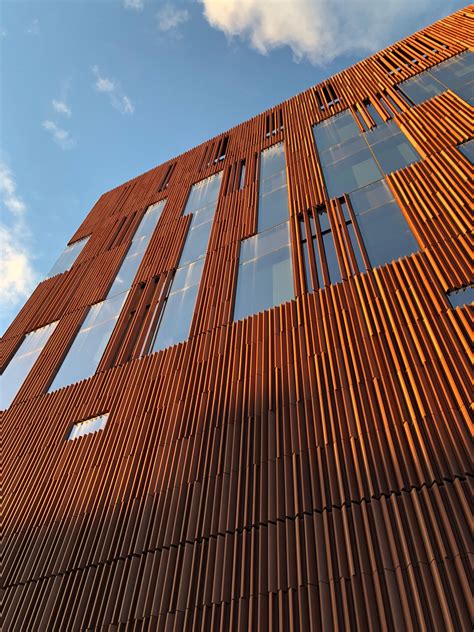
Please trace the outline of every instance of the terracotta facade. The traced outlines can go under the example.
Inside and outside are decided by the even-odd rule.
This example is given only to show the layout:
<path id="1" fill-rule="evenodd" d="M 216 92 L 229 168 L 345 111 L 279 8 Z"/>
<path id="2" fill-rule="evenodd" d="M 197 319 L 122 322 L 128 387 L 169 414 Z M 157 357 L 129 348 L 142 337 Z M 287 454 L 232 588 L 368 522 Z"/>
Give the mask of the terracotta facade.
<path id="1" fill-rule="evenodd" d="M 99 199 L 70 241 L 91 236 L 70 270 L 41 282 L 2 338 L 2 368 L 6 367 L 27 333 L 59 321 L 2 420 L 3 621 L 5 630 L 471 630 L 468 552 L 472 544 L 469 521 L 471 367 L 469 363 L 470 307 L 451 308 L 446 293 L 472 284 L 472 165 L 457 147 L 473 137 L 473 107 L 450 89 L 414 106 L 395 88 L 400 82 L 474 47 L 474 9 L 471 5 L 262 114 L 108 192 Z M 372 107 L 384 121 L 393 120 L 422 158 L 384 178 L 420 248 L 413 254 L 372 269 L 369 254 L 361 271 L 354 258 L 341 205 L 345 199 L 328 199 L 312 127 L 349 108 L 361 130 L 373 127 Z M 260 152 L 282 140 L 285 148 L 294 300 L 236 322 L 233 315 L 241 242 L 257 232 Z M 191 219 L 182 213 L 192 184 L 222 170 L 223 176 L 188 340 L 158 352 L 143 354 L 173 279 Z M 91 305 L 104 299 L 148 206 L 167 200 L 95 375 L 50 393 L 46 392 Z M 323 206 L 327 211 L 342 281 L 331 285 L 323 260 L 320 288 L 308 293 L 300 225 Z M 108 413 L 103 430 L 67 441 L 73 424 Z M 244 187 L 240 181 L 242 161 L 246 161 Z"/>

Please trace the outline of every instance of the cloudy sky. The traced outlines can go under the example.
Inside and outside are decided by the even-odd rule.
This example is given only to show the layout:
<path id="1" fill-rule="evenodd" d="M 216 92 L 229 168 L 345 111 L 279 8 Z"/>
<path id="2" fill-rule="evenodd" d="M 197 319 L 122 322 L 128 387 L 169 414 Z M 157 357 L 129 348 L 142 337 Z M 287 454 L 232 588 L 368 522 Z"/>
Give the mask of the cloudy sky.
<path id="1" fill-rule="evenodd" d="M 456 0 L 211 0 L 180 1 L 172 0 L 0 0 L 0 243 L 0 329 L 2 333 L 39 281 L 44 277 L 98 197 L 103 192 L 328 77 L 373 52 L 467 4 Z"/>

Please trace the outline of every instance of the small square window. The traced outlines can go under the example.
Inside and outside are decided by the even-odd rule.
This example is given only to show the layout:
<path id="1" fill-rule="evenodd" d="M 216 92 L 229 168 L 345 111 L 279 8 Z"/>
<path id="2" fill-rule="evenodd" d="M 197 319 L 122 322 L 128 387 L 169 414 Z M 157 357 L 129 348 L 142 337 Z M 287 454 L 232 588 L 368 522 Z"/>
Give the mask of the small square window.
<path id="1" fill-rule="evenodd" d="M 474 302 L 474 285 L 468 285 L 466 286 L 452 291 L 447 294 L 448 299 L 452 307 L 455 308 L 470 305 Z"/>
<path id="2" fill-rule="evenodd" d="M 72 427 L 67 440 L 73 440 L 83 436 L 97 432 L 103 430 L 106 424 L 108 418 L 108 414 L 104 414 L 99 416 L 75 423 Z"/>
<path id="3" fill-rule="evenodd" d="M 474 164 L 474 139 L 472 139 L 458 146 L 459 151 L 473 164 Z"/>

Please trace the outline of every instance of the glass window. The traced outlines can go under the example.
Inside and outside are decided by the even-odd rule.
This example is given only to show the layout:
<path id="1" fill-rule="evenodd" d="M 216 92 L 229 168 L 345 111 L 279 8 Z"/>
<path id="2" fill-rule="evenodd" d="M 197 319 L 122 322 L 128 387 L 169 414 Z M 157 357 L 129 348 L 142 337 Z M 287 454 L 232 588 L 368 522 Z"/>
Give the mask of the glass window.
<path id="1" fill-rule="evenodd" d="M 95 373 L 127 296 L 128 292 L 124 292 L 92 306 L 89 310 L 86 317 L 67 354 L 49 389 L 50 392 L 89 377 Z"/>
<path id="2" fill-rule="evenodd" d="M 153 351 L 157 351 L 178 343 L 188 338 L 193 314 L 199 286 L 199 280 L 198 282 L 182 290 L 170 293 L 165 306 L 161 322 L 160 322 L 157 336 L 153 346 Z"/>
<path id="3" fill-rule="evenodd" d="M 270 308 L 294 298 L 293 280 L 289 234 L 289 223 L 285 222 L 262 233 L 243 241 L 241 245 L 234 313 L 234 320 L 238 320 L 255 313 Z"/>
<path id="4" fill-rule="evenodd" d="M 258 213 L 258 228 L 260 232 L 288 220 L 288 198 L 287 187 L 285 186 L 260 197 Z"/>
<path id="5" fill-rule="evenodd" d="M 308 244 L 305 239 L 302 243 L 303 254 L 304 264 L 305 277 L 306 281 L 306 287 L 308 292 L 314 291 L 317 288 L 313 286 L 311 278 L 310 266 L 309 255 Z"/>
<path id="6" fill-rule="evenodd" d="M 141 253 L 130 256 L 126 256 L 116 275 L 108 294 L 108 298 L 125 291 L 129 289 L 134 279 L 139 266 L 142 260 L 142 253 Z"/>
<path id="7" fill-rule="evenodd" d="M 246 171 L 246 164 L 245 160 L 241 162 L 240 174 L 239 185 L 239 190 L 240 190 L 244 188 Z"/>
<path id="8" fill-rule="evenodd" d="M 359 272 L 363 272 L 366 270 L 366 266 L 364 262 L 355 231 L 353 224 L 350 222 L 346 222 L 346 224 L 353 251 L 356 259 L 357 265 L 359 269 Z"/>
<path id="9" fill-rule="evenodd" d="M 342 277 L 333 235 L 327 210 L 318 210 L 317 214 L 322 236 L 322 252 L 320 251 L 317 240 L 313 216 L 309 215 L 311 234 L 316 267 L 317 279 L 320 288 L 326 285 L 322 271 L 322 262 L 325 261 L 327 265 L 330 285 L 341 281 Z M 303 220 L 300 220 L 301 230 L 303 237 L 303 246 L 305 261 L 305 268 L 307 285 L 308 291 L 316 289 L 310 281 L 309 254 L 309 249 L 307 246 Z M 349 214 L 345 223 L 349 229 L 353 228 Z M 344 214 L 348 213 L 346 204 L 342 202 Z M 354 246 L 355 253 L 360 255 L 359 249 Z"/>
<path id="10" fill-rule="evenodd" d="M 182 341 L 188 337 L 204 263 L 203 258 L 177 269 L 168 298 L 162 312 L 162 317 L 158 327 L 158 332 L 153 345 L 153 351 L 157 351 Z"/>
<path id="11" fill-rule="evenodd" d="M 429 70 L 430 74 L 447 88 L 451 89 L 454 92 L 469 103 L 474 103 L 474 53 L 470 51 L 465 52 L 437 65 L 433 68 Z"/>
<path id="12" fill-rule="evenodd" d="M 322 164 L 327 165 L 340 161 L 362 151 L 367 151 L 367 144 L 362 133 L 357 138 L 353 138 L 343 143 L 332 146 L 318 153 Z"/>
<path id="13" fill-rule="evenodd" d="M 56 275 L 64 272 L 70 269 L 87 243 L 90 236 L 88 236 L 67 246 L 66 248 L 57 260 L 49 272 L 46 278 L 50 278 Z"/>
<path id="14" fill-rule="evenodd" d="M 148 207 L 134 234 L 131 244 L 111 286 L 105 300 L 92 306 L 89 310 L 78 333 L 71 346 L 49 389 L 49 392 L 89 377 L 95 373 L 108 343 L 140 264 L 166 202 L 165 199 Z"/>
<path id="15" fill-rule="evenodd" d="M 340 196 L 346 192 L 352 191 L 380 179 L 382 175 L 370 151 L 367 148 L 363 150 L 335 163 L 323 166 L 323 170 L 325 178 L 328 195 L 331 198 Z"/>
<path id="16" fill-rule="evenodd" d="M 473 164 L 474 164 L 474 139 L 473 139 L 458 146 L 459 151 Z"/>
<path id="17" fill-rule="evenodd" d="M 379 127 L 375 128 L 366 134 L 366 139 L 384 173 L 387 174 L 404 167 L 413 162 L 420 160 L 420 156 L 408 141 L 405 136 L 394 122 L 390 121 Z"/>
<path id="18" fill-rule="evenodd" d="M 435 78 L 428 72 L 416 76 L 400 84 L 399 87 L 406 96 L 415 104 L 419 104 L 445 91 L 446 88 Z"/>
<path id="19" fill-rule="evenodd" d="M 386 123 L 385 122 L 375 108 L 373 104 L 369 102 L 365 104 L 368 111 L 374 121 L 376 125 L 383 125 Z"/>
<path id="20" fill-rule="evenodd" d="M 187 236 L 184 248 L 181 257 L 180 264 L 188 263 L 205 256 L 206 251 L 212 224 L 212 222 L 206 222 L 195 227 L 191 226 Z"/>
<path id="21" fill-rule="evenodd" d="M 469 285 L 460 289 L 452 291 L 447 294 L 448 299 L 452 307 L 455 308 L 467 305 L 472 305 L 474 301 L 474 285 Z"/>
<path id="22" fill-rule="evenodd" d="M 416 252 L 419 248 L 405 218 L 392 195 L 388 186 L 384 181 L 380 181 L 351 193 L 350 198 L 372 267 L 385 264 L 399 258 Z"/>
<path id="23" fill-rule="evenodd" d="M 261 152 L 260 176 L 260 180 L 263 180 L 272 175 L 286 170 L 286 164 L 284 147 L 284 143 L 280 142 Z"/>
<path id="24" fill-rule="evenodd" d="M 192 209 L 193 214 L 181 257 L 155 332 L 152 344 L 152 351 L 157 351 L 178 343 L 188 338 L 204 264 L 204 258 L 206 253 L 219 193 L 219 189 L 222 178 L 222 171 L 220 173 L 193 185 L 183 214 L 188 215 Z"/>
<path id="25" fill-rule="evenodd" d="M 240 251 L 240 262 L 248 261 L 262 256 L 285 246 L 289 243 L 289 236 L 288 221 L 284 225 L 280 225 L 249 238 L 242 241 Z"/>
<path id="26" fill-rule="evenodd" d="M 208 206 L 217 201 L 219 193 L 222 176 L 222 171 L 193 185 L 188 198 L 183 215 L 186 215 L 194 212 L 198 209 Z"/>
<path id="27" fill-rule="evenodd" d="M 328 148 L 348 141 L 359 136 L 359 129 L 349 110 L 327 119 L 313 128 L 316 142 L 319 151 L 321 152 Z"/>
<path id="28" fill-rule="evenodd" d="M 341 115 L 337 115 L 312 128 L 317 145 L 319 156 L 323 171 L 327 190 L 329 197 L 339 197 L 345 192 L 349 192 L 381 178 L 382 175 L 373 157 L 349 110 Z M 319 127 L 326 125 L 332 132 L 323 131 L 322 144 L 320 140 L 321 136 Z M 341 139 L 345 140 L 332 145 L 328 144 L 331 139 Z M 342 120 L 342 124 L 337 122 Z"/>
<path id="29" fill-rule="evenodd" d="M 286 166 L 284 148 L 283 142 L 269 148 L 261 153 L 259 193 L 258 214 L 258 233 L 270 228 L 288 220 L 288 200 L 286 170 Z"/>
<path id="30" fill-rule="evenodd" d="M 328 146 L 328 136 L 323 134 L 322 147 L 320 147 L 320 133 L 319 129 L 323 124 L 316 125 L 313 129 L 326 186 L 328 197 L 340 197 L 344 194 L 366 186 L 381 179 L 383 175 L 405 166 L 421 158 L 412 147 L 398 127 L 393 121 L 383 122 L 365 133 L 360 132 L 348 109 L 343 116 L 352 118 L 353 126 L 349 127 L 354 133 L 343 142 Z M 337 121 L 341 116 L 337 115 L 325 122 Z M 348 129 L 350 123 L 346 123 L 343 129 Z M 353 125 L 357 132 L 355 136 Z"/>
<path id="31" fill-rule="evenodd" d="M 155 228 L 164 208 L 166 200 L 162 200 L 148 207 L 133 237 L 133 241 L 137 241 L 144 238 L 149 242 L 154 232 Z"/>
<path id="32" fill-rule="evenodd" d="M 57 325 L 57 321 L 27 334 L 26 334 L 21 344 L 0 377 L 0 410 L 4 410 L 8 408 L 16 395 Z"/>
<path id="33" fill-rule="evenodd" d="M 311 235 L 307 236 L 304 219 L 300 218 L 299 223 L 299 227 L 303 253 L 303 261 L 306 283 L 306 288 L 308 292 L 314 291 L 314 290 L 323 285 L 321 271 L 319 263 L 318 248 L 314 224 L 314 220 L 311 214 L 309 218 L 311 230 Z M 314 251 L 315 252 L 316 264 L 317 283 L 313 283 L 311 278 L 310 255 L 308 244 L 308 239 L 311 239 Z"/>
<path id="34" fill-rule="evenodd" d="M 400 88 L 410 99 L 413 103 L 418 104 L 448 89 L 450 89 L 467 102 L 474 103 L 474 53 L 470 51 L 466 51 L 458 55 L 451 58 L 437 65 L 420 75 L 414 77 L 400 84 Z"/>
<path id="35" fill-rule="evenodd" d="M 83 436 L 97 432 L 103 430 L 106 424 L 108 418 L 108 414 L 104 414 L 90 419 L 75 423 L 72 428 L 68 437 L 68 440 L 73 440 Z"/>
<path id="36" fill-rule="evenodd" d="M 329 279 L 331 284 L 341 281 L 341 275 L 335 246 L 333 236 L 331 230 L 323 234 L 323 242 L 326 259 L 327 267 L 328 267 Z"/>
<path id="37" fill-rule="evenodd" d="M 147 248 L 155 229 L 160 216 L 165 205 L 166 199 L 148 207 L 135 233 L 130 246 L 124 259 L 108 292 L 107 299 L 130 288 L 132 284 L 142 260 L 143 255 Z"/>

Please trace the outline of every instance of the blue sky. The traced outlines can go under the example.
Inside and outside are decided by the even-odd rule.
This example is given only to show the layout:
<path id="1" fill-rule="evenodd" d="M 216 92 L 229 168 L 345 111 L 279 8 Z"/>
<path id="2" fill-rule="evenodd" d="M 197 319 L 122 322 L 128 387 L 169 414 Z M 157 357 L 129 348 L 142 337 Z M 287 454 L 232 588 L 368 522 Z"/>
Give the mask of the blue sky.
<path id="1" fill-rule="evenodd" d="M 3 332 L 39 281 L 44 277 L 100 194 L 328 77 L 373 52 L 464 6 L 465 2 L 438 0 L 303 0 L 199 0 L 192 2 L 154 0 L 57 0 L 53 2 L 0 0 L 0 209 L 0 237 L 2 248 L 0 275 L 0 328 Z"/>

